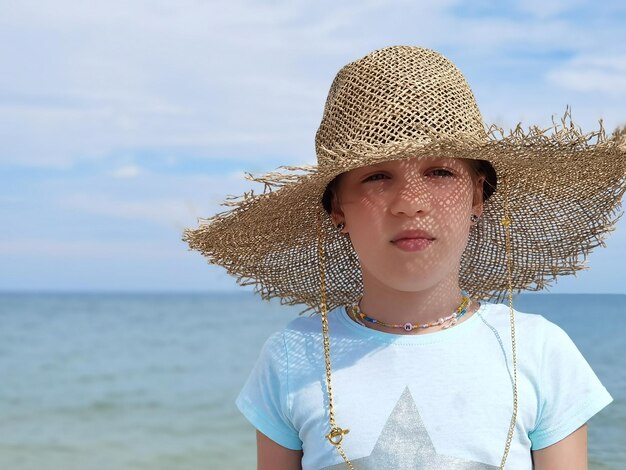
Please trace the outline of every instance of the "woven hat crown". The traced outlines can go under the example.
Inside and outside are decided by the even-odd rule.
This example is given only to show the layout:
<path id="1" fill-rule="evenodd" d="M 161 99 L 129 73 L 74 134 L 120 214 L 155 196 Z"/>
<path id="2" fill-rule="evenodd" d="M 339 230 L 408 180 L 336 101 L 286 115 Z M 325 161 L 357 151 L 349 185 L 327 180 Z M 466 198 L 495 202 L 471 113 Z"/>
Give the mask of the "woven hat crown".
<path id="1" fill-rule="evenodd" d="M 396 46 L 378 50 L 343 67 L 337 75 L 331 86 L 326 103 L 322 120 L 316 135 L 316 150 L 319 166 L 332 165 L 337 156 L 348 152 L 365 153 L 389 144 L 408 141 L 429 144 L 433 139 L 453 141 L 486 139 L 483 122 L 472 91 L 460 71 L 447 58 L 432 50 L 418 47 Z"/>

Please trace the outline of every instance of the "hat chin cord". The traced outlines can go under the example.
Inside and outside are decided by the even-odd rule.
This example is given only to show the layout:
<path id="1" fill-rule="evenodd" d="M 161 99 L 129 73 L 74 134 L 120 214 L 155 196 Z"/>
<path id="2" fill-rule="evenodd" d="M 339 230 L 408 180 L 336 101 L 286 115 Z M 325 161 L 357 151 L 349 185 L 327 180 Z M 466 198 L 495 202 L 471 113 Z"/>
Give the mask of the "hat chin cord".
<path id="1" fill-rule="evenodd" d="M 341 445 L 344 437 L 351 430 L 337 426 L 335 419 L 332 389 L 331 376 L 330 342 L 328 330 L 328 314 L 327 307 L 324 262 L 325 258 L 323 222 L 322 224 L 323 213 L 318 210 L 318 253 L 320 280 L 320 300 L 324 356 L 325 360 L 326 381 L 329 410 L 329 419 L 330 431 L 325 436 L 328 440 L 337 450 L 350 470 L 354 470 L 354 466 L 348 458 Z M 512 297 L 512 266 L 510 228 L 512 222 L 508 211 L 508 185 L 505 176 L 502 180 L 504 205 L 504 215 L 500 222 L 504 228 L 508 285 L 508 295 L 510 319 L 513 371 L 513 411 L 502 457 L 499 470 L 503 470 L 509 453 L 516 422 L 518 407 L 517 370 L 515 332 L 515 323 Z"/>
<path id="2" fill-rule="evenodd" d="M 516 353 L 515 328 L 515 322 L 512 295 L 512 265 L 511 246 L 510 227 L 512 223 L 509 212 L 508 203 L 508 182 L 505 176 L 502 181 L 503 187 L 503 200 L 504 216 L 501 221 L 505 232 L 505 245 L 508 285 L 508 296 L 510 316 L 511 339 L 513 368 L 513 411 L 505 445 L 505 449 L 503 455 L 499 468 L 500 470 L 504 469 L 505 462 L 509 453 L 515 426 L 518 408 L 517 368 Z"/>
<path id="3" fill-rule="evenodd" d="M 320 279 L 320 292 L 323 344 L 325 361 L 327 392 L 329 407 L 329 414 L 330 432 L 325 436 L 328 440 L 337 450 L 350 470 L 354 470 L 354 468 L 344 451 L 341 445 L 344 436 L 349 433 L 349 429 L 343 429 L 336 425 L 334 411 L 331 377 L 330 343 L 328 329 L 328 317 L 326 297 L 324 261 L 325 254 L 324 247 L 324 233 L 322 221 L 323 214 L 318 210 L 318 221 L 317 225 L 318 233 L 318 252 Z"/>

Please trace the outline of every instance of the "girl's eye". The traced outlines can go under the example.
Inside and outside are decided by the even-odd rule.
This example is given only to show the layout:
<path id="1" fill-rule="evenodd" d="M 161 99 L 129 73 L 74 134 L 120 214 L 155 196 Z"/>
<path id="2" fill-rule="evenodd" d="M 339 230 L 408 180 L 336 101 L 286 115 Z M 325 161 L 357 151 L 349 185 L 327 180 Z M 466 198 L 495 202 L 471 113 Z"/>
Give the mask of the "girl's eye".
<path id="1" fill-rule="evenodd" d="M 374 181 L 384 179 L 382 178 L 387 178 L 387 176 L 381 173 L 379 173 L 371 175 L 365 179 L 364 178 L 364 182 L 370 181 Z"/>
<path id="2" fill-rule="evenodd" d="M 439 177 L 443 177 L 452 176 L 453 174 L 452 172 L 448 170 L 443 168 L 438 168 L 440 169 L 435 169 L 430 172 L 432 174 L 435 176 Z"/>

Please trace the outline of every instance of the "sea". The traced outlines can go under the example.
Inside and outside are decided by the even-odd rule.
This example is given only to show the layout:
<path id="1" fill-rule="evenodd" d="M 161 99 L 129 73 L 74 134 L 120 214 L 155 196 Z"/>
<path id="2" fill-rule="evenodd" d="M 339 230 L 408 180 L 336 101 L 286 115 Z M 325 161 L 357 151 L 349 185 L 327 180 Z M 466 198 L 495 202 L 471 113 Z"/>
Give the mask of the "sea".
<path id="1" fill-rule="evenodd" d="M 256 469 L 255 431 L 233 404 L 266 338 L 298 315 L 302 308 L 285 306 L 276 301 L 263 301 L 253 292 L 196 294 L 106 293 L 0 293 L 0 470 L 149 470 Z M 589 469 L 626 470 L 626 295 L 582 294 L 547 294 L 520 294 L 513 299 L 516 310 L 539 313 L 562 327 L 571 337 L 614 398 L 614 402 L 589 421 Z"/>

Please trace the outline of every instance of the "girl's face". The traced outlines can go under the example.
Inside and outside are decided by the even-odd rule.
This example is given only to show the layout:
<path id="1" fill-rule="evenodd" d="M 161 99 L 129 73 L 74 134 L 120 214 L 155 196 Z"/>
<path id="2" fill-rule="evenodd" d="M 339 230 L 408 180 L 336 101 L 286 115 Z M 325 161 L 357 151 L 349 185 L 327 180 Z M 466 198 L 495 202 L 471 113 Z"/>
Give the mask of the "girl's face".
<path id="1" fill-rule="evenodd" d="M 451 158 L 415 158 L 410 160 L 385 162 L 353 170 L 342 175 L 336 193 L 337 197 L 332 216 L 335 223 L 343 221 L 345 225 L 343 232 L 348 234 L 360 261 L 365 286 L 370 279 L 399 291 L 414 292 L 423 290 L 443 282 L 457 282 L 461 256 L 466 246 L 471 224 L 470 215 L 482 215 L 482 189 L 484 177 L 475 177 L 467 160 Z"/>

